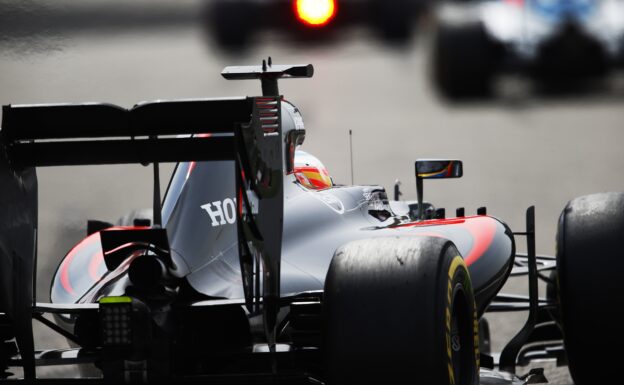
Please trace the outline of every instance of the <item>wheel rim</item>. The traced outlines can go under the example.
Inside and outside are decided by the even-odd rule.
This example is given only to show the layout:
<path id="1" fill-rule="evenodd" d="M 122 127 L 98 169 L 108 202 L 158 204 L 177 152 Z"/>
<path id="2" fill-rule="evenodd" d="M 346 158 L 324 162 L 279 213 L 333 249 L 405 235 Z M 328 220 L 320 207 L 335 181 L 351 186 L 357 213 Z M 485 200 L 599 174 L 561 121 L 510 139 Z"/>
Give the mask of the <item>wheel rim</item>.
<path id="1" fill-rule="evenodd" d="M 474 352 L 474 335 L 472 314 L 466 300 L 464 291 L 460 284 L 457 286 L 453 300 L 451 315 L 451 337 L 450 346 L 452 351 L 451 358 L 451 362 L 454 377 L 450 382 L 451 385 L 457 384 L 464 385 L 473 384 L 474 363 L 475 361 Z"/>

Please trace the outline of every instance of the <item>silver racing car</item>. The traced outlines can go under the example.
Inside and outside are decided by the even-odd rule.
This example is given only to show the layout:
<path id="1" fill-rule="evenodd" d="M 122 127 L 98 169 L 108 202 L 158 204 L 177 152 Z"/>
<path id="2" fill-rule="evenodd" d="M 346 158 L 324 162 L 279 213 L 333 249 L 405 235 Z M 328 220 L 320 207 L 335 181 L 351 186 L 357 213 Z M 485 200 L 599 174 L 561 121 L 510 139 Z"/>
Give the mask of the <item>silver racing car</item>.
<path id="1" fill-rule="evenodd" d="M 424 183 L 464 176 L 461 160 L 416 160 L 414 172 L 419 200 L 391 204 L 382 186 L 336 186 L 318 158 L 299 150 L 306 134 L 300 109 L 279 95 L 278 79 L 312 77 L 312 65 L 274 65 L 269 61 L 260 66 L 225 68 L 226 79 L 260 79 L 263 96 L 141 103 L 130 109 L 104 104 L 4 105 L 0 138 L 0 380 L 13 380 L 12 369 L 19 367 L 25 381 L 37 382 L 37 368 L 49 365 L 80 365 L 83 376 L 74 383 L 332 384 L 526 384 L 546 381 L 540 369 L 516 374 L 516 367 L 547 358 L 569 366 L 577 383 L 616 383 L 620 378 L 618 347 L 624 338 L 617 330 L 623 303 L 621 274 L 624 264 L 621 241 L 624 230 L 624 193 L 605 193 L 573 199 L 564 209 L 559 224 L 557 257 L 539 256 L 535 250 L 534 208 L 528 208 L 526 227 L 516 232 L 482 208 L 472 215 L 457 207 L 453 214 L 424 201 Z M 61 258 L 51 284 L 51 302 L 40 302 L 33 294 L 37 252 L 37 167 L 114 164 L 150 164 L 154 171 L 153 218 L 128 215 L 120 225 L 90 220 L 86 237 Z M 498 355 L 490 351 L 486 313 L 528 311 L 526 324 Z M 70 341 L 71 349 L 34 350 L 33 320 Z M 529 295 L 509 295 L 499 292 L 510 275 L 527 276 Z M 163 200 L 160 193 L 160 162 L 177 163 Z M 538 280 L 548 283 L 547 296 L 538 296 Z M 522 242 L 525 253 L 516 252 L 517 242 Z M 401 214 L 392 208 L 408 208 Z"/>

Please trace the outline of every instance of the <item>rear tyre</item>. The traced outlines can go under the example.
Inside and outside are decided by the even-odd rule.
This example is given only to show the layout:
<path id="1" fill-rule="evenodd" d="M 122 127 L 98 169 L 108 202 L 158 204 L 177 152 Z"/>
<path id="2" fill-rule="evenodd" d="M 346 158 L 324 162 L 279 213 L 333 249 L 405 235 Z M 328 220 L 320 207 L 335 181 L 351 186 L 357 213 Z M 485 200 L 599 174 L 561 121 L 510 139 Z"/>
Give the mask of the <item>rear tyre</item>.
<path id="1" fill-rule="evenodd" d="M 433 44 L 432 66 L 434 86 L 443 97 L 453 100 L 463 99 L 480 98 L 492 95 L 492 88 L 493 78 L 498 65 L 499 55 L 497 47 L 487 35 L 481 22 L 469 22 L 469 23 L 451 24 L 441 23 L 438 27 Z"/>
<path id="2" fill-rule="evenodd" d="M 354 241 L 340 248 L 334 256 L 325 282 L 323 344 L 324 364 L 329 384 L 405 384 L 409 383 L 466 385 L 478 383 L 479 353 L 478 323 L 470 277 L 464 262 L 452 242 L 439 238 L 420 237 L 406 238 L 393 237 Z"/>
<path id="3" fill-rule="evenodd" d="M 624 269 L 624 250 L 622 246 L 622 237 L 624 233 L 624 193 L 601 193 L 577 198 L 569 202 L 560 217 L 557 235 L 557 291 L 561 306 L 561 323 L 570 372 L 575 384 L 613 384 L 621 382 L 621 348 L 624 344 L 624 335 L 619 328 L 624 307 L 624 281 L 621 276 Z"/>

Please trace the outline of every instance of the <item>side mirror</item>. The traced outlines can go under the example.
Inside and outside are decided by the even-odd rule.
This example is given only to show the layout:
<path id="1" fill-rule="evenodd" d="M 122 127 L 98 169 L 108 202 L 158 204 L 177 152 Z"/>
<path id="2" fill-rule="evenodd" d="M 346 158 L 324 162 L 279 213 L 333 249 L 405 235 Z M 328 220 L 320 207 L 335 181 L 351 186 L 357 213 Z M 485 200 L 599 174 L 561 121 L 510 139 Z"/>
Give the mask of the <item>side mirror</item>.
<path id="1" fill-rule="evenodd" d="M 423 191 L 423 179 L 430 179 L 458 178 L 463 176 L 463 163 L 459 160 L 417 160 L 415 163 L 416 185 L 418 202 L 418 220 L 424 220 Z"/>
<path id="2" fill-rule="evenodd" d="M 458 178 L 463 176 L 463 163 L 459 160 L 417 160 L 415 163 L 416 177 L 422 179 Z"/>

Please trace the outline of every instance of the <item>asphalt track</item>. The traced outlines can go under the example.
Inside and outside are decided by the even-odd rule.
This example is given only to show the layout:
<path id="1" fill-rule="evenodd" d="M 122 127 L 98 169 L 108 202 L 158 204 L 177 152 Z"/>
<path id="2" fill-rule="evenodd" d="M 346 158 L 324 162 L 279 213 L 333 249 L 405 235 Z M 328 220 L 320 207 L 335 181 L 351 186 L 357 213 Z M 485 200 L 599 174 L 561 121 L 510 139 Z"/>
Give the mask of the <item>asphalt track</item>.
<path id="1" fill-rule="evenodd" d="M 390 191 L 396 178 L 403 182 L 404 199 L 415 199 L 413 163 L 416 158 L 456 158 L 464 160 L 465 174 L 460 180 L 430 182 L 425 184 L 425 198 L 450 212 L 462 205 L 469 214 L 486 205 L 489 213 L 505 220 L 515 230 L 522 231 L 526 207 L 536 205 L 538 252 L 553 255 L 556 225 L 559 213 L 570 198 L 594 192 L 624 190 L 624 157 L 622 153 L 624 112 L 622 94 L 618 89 L 576 97 L 548 98 L 533 96 L 524 84 L 512 78 L 500 83 L 502 98 L 490 102 L 448 106 L 432 92 L 428 78 L 428 34 L 426 30 L 406 48 L 385 47 L 358 30 L 332 46 L 292 47 L 279 36 L 269 35 L 257 47 L 237 55 L 221 53 L 194 25 L 177 21 L 172 23 L 147 23 L 145 28 L 78 28 L 55 32 L 53 24 L 45 28 L 26 28 L 19 33 L 0 29 L 0 104 L 25 103 L 105 101 L 128 107 L 143 100 L 259 94 L 259 85 L 254 82 L 228 82 L 219 76 L 220 69 L 229 64 L 254 64 L 270 54 L 276 63 L 313 63 L 317 71 L 313 80 L 282 81 L 280 90 L 303 111 L 308 135 L 303 148 L 321 158 L 337 182 L 351 184 L 349 129 L 353 134 L 353 182 L 360 184 L 380 184 Z M 84 235 L 87 218 L 114 221 L 132 209 L 151 206 L 151 170 L 140 166 L 39 169 L 40 217 L 38 300 L 47 301 L 50 276 L 66 251 Z M 495 351 L 521 327 L 523 315 L 491 317 Z M 551 384 L 571 384 L 565 368 L 556 370 L 550 363 L 546 370 Z M 37 348 L 55 347 L 64 342 L 38 331 Z M 180 21 L 191 16 L 196 2 L 191 1 L 178 8 Z M 518 280 L 506 286 L 512 292 L 522 292 L 526 285 Z M 74 371 L 58 368 L 44 373 L 74 375 Z"/>

